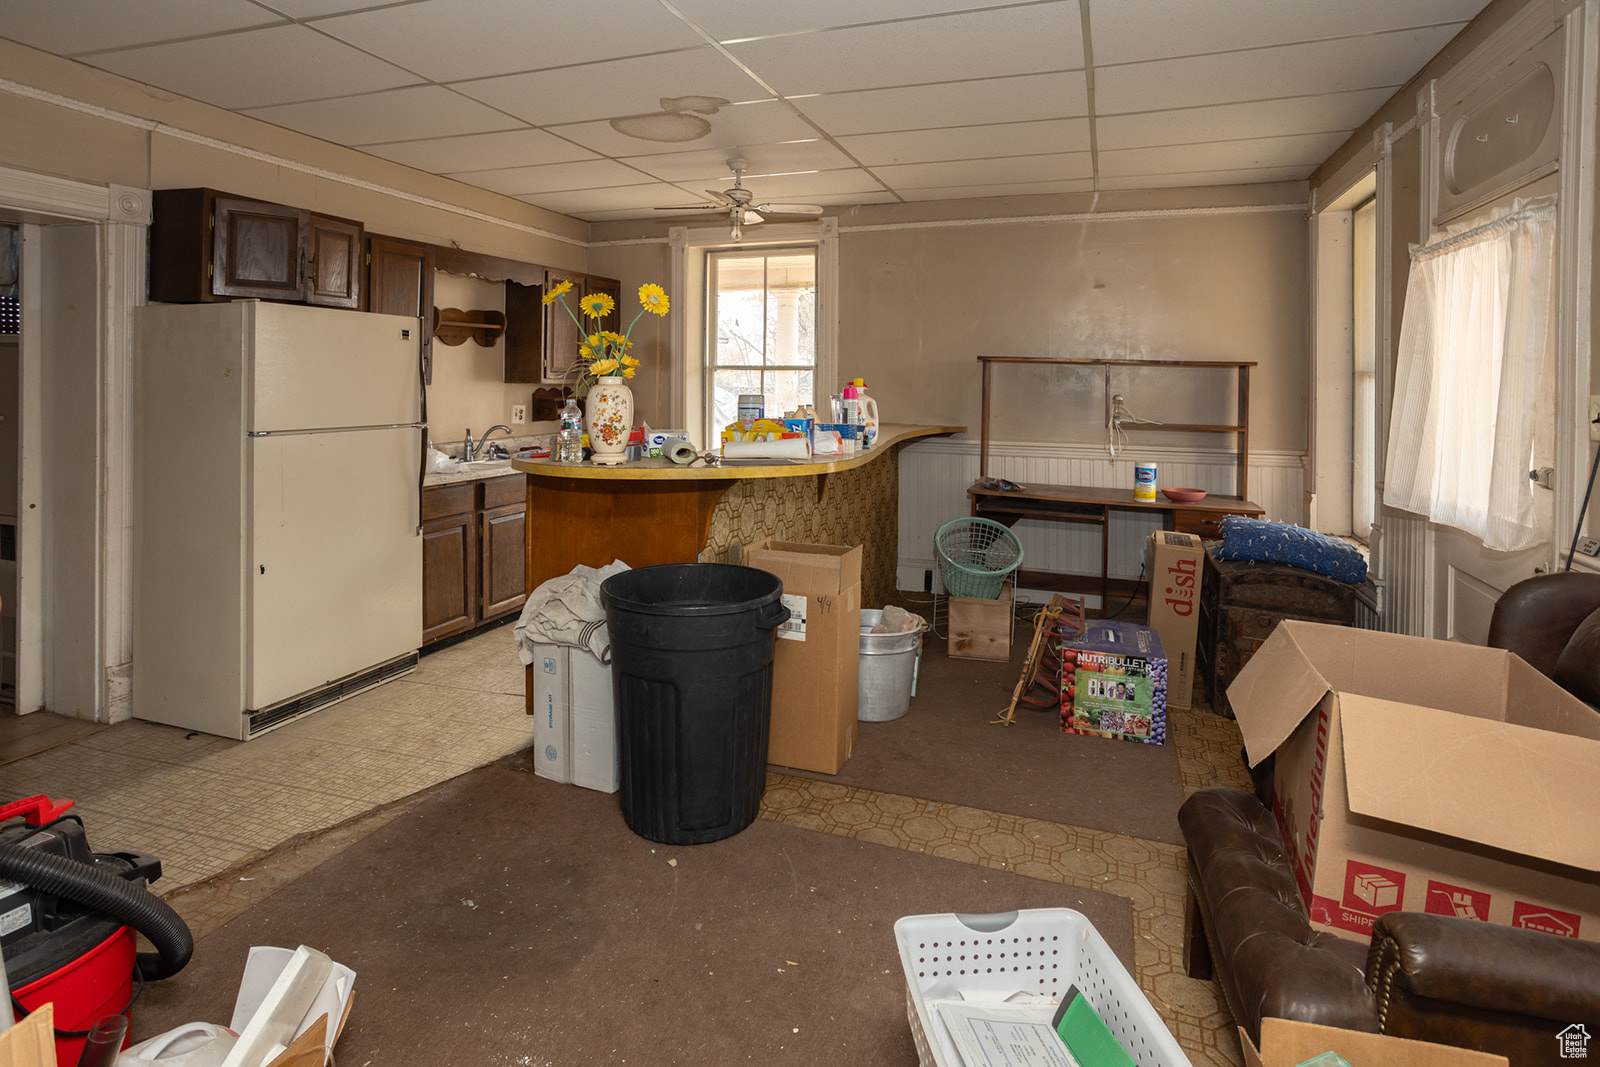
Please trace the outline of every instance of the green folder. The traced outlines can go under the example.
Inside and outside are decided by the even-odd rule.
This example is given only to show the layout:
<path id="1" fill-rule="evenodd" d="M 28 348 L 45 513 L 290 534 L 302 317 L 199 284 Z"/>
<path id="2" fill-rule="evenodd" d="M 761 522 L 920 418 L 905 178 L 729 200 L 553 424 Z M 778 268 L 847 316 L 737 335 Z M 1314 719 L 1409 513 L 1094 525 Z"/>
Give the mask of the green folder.
<path id="1" fill-rule="evenodd" d="M 1074 984 L 1067 991 L 1052 1021 L 1053 1028 L 1081 1067 L 1134 1067 L 1136 1063 Z"/>

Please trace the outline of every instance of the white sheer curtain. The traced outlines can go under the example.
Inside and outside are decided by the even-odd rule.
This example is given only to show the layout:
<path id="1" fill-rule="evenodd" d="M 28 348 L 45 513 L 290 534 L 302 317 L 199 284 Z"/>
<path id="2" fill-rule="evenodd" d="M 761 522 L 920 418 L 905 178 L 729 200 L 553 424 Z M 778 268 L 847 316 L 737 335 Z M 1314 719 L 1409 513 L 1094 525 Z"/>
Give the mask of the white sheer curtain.
<path id="1" fill-rule="evenodd" d="M 1553 289 L 1556 206 L 1549 197 L 1517 202 L 1491 222 L 1453 233 L 1413 253 L 1399 344 L 1394 402 L 1387 451 L 1384 503 L 1478 535 L 1489 549 L 1510 551 L 1535 545 L 1549 538 L 1551 501 L 1535 497 L 1529 477 L 1538 422 L 1553 411 L 1554 320 Z"/>

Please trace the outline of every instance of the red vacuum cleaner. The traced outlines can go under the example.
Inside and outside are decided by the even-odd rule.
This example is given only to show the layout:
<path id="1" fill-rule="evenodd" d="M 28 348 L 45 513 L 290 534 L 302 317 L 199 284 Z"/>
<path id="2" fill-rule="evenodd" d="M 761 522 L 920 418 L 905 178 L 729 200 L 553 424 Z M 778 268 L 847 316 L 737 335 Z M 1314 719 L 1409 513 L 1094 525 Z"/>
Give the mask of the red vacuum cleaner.
<path id="1" fill-rule="evenodd" d="M 160 860 L 137 852 L 91 852 L 80 816 L 65 814 L 74 802 L 39 795 L 0 805 L 0 947 L 15 1012 L 19 1018 L 46 1003 L 53 1003 L 58 1067 L 75 1067 L 91 1027 L 106 1016 L 128 1015 L 144 981 L 166 978 L 181 970 L 192 954 L 194 940 L 181 917 L 146 887 L 161 876 Z M 156 950 L 154 954 L 136 952 L 136 934 L 143 934 Z"/>

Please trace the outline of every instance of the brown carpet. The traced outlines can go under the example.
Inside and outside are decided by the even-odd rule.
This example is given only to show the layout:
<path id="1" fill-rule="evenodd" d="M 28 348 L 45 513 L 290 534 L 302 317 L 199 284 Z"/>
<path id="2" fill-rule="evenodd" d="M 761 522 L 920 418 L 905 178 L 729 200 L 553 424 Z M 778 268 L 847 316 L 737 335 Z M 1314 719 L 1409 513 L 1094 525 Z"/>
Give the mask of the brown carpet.
<path id="1" fill-rule="evenodd" d="M 1182 844 L 1176 816 L 1183 797 L 1175 744 L 1152 745 L 1067 734 L 1059 730 L 1059 711 L 1021 704 L 1010 727 L 991 724 L 1007 706 L 1021 673 L 1032 631 L 1018 624 L 1009 664 L 949 658 L 945 641 L 930 634 L 926 640 L 915 694 L 906 717 L 886 723 L 860 723 L 856 751 L 837 775 L 801 773 L 846 784 L 1134 836 L 1171 844 Z M 927 616 L 928 606 L 906 605 Z"/>
<path id="2" fill-rule="evenodd" d="M 1062 906 L 1084 912 L 1132 970 L 1132 913 L 1127 899 L 763 821 L 722 842 L 682 848 L 654 844 L 627 831 L 615 797 L 538 779 L 515 757 L 447 782 L 409 811 L 205 938 L 183 973 L 148 987 L 133 1019 L 136 1040 L 192 1020 L 227 1022 L 248 946 L 310 944 L 356 970 L 355 1007 L 336 1054 L 339 1064 L 697 1064 L 766 1063 L 916 1065 L 905 1013 L 905 989 L 892 926 L 900 915 Z"/>

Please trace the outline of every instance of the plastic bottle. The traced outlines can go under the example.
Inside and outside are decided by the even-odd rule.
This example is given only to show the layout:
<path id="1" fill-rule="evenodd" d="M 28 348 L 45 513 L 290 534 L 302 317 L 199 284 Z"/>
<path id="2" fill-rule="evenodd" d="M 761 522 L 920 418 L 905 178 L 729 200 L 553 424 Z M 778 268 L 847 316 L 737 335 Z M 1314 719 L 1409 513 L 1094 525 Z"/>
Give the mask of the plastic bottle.
<path id="1" fill-rule="evenodd" d="M 556 462 L 566 464 L 578 464 L 582 462 L 582 454 L 583 416 L 574 399 L 569 397 L 559 414 L 559 429 L 557 437 Z"/>
<path id="2" fill-rule="evenodd" d="M 848 384 L 843 388 L 842 423 L 857 427 L 854 441 L 846 437 L 846 453 L 851 452 L 858 448 L 865 447 L 862 438 L 861 425 L 861 409 L 858 397 L 858 391 L 853 384 Z"/>
<path id="3" fill-rule="evenodd" d="M 879 435 L 880 420 L 877 406 L 874 399 L 867 396 L 865 384 L 863 378 L 856 378 L 851 381 L 856 390 L 861 414 L 861 420 L 864 425 L 863 447 L 870 447 L 875 444 Z"/>

